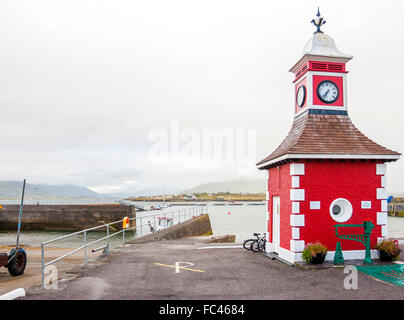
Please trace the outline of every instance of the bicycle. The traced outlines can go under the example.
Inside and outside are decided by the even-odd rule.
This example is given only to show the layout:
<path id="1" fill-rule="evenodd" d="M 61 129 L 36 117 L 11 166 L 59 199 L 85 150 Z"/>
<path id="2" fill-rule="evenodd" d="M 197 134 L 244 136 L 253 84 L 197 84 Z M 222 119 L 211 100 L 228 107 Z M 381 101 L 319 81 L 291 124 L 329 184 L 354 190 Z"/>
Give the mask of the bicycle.
<path id="1" fill-rule="evenodd" d="M 256 238 L 255 239 L 253 238 L 245 240 L 243 244 L 244 249 L 254 251 L 254 252 L 263 251 L 263 248 L 265 248 L 265 242 L 262 245 L 261 243 L 263 238 L 264 240 L 265 241 L 265 233 L 260 239 L 260 233 L 255 233 L 253 234 Z M 258 249 L 259 250 L 255 251 L 255 242 L 258 246 L 259 243 Z M 254 248 L 253 246 L 254 244 Z"/>
<path id="2" fill-rule="evenodd" d="M 261 237 L 259 236 L 260 234 L 257 235 L 257 239 L 252 243 L 251 244 L 251 248 L 250 250 L 254 252 L 261 252 L 265 251 L 266 237 L 266 233 L 264 233 Z"/>

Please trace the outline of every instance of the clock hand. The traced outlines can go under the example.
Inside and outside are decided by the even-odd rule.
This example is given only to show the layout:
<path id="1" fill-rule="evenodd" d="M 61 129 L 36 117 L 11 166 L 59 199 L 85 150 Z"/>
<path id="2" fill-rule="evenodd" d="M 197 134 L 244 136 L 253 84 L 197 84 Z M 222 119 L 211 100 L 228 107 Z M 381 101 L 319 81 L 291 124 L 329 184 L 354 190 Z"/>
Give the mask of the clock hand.
<path id="1" fill-rule="evenodd" d="M 330 90 L 328 89 L 324 95 L 323 94 L 323 99 L 325 99 L 328 94 Z"/>

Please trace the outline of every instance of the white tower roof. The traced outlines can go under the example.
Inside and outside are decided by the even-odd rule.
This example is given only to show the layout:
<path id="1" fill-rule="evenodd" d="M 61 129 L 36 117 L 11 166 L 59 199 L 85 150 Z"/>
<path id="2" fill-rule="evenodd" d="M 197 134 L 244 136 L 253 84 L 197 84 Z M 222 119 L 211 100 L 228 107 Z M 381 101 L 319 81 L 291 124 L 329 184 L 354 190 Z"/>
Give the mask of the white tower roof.
<path id="1" fill-rule="evenodd" d="M 328 35 L 322 32 L 316 32 L 313 36 L 306 44 L 303 51 L 303 55 L 314 55 L 334 57 L 352 59 L 352 56 L 341 52 L 338 50 L 334 40 Z"/>

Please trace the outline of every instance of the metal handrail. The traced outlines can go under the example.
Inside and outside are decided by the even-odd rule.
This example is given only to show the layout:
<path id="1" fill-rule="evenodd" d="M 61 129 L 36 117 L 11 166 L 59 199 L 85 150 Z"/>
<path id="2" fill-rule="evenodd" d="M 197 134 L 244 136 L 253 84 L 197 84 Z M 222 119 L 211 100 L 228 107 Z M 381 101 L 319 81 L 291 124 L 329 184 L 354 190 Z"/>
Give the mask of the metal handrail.
<path id="1" fill-rule="evenodd" d="M 123 222 L 123 218 L 122 220 L 120 220 L 109 223 L 94 227 L 82 230 L 66 235 L 53 239 L 43 242 L 41 243 L 45 244 L 48 244 L 59 240 L 73 236 L 80 234 L 84 232 L 91 231 L 98 229 L 115 224 Z M 128 220 L 134 220 L 137 218 L 131 218 Z"/>
<path id="2" fill-rule="evenodd" d="M 45 267 L 55 263 L 83 249 L 84 249 L 84 264 L 87 264 L 87 247 L 104 240 L 107 240 L 104 251 L 108 255 L 110 246 L 109 239 L 122 233 L 123 235 L 123 246 L 126 241 L 125 236 L 125 232 L 139 228 L 140 236 L 143 236 L 143 219 L 153 217 L 154 219 L 154 232 L 156 229 L 156 216 L 162 213 L 155 213 L 157 214 L 140 217 L 129 218 L 130 222 L 136 220 L 136 224 L 136 226 L 120 230 L 110 235 L 110 226 L 119 223 L 123 223 L 124 219 L 94 227 L 85 229 L 52 239 L 41 243 L 41 263 L 42 283 L 42 287 L 44 287 L 45 275 Z M 55 259 L 45 263 L 45 245 L 74 236 L 78 235 L 83 233 L 84 237 L 84 244 L 77 248 Z M 171 214 L 173 221 L 173 227 L 175 218 L 174 213 L 178 213 L 178 223 L 185 222 L 193 217 L 202 215 L 204 212 L 204 208 L 207 205 L 199 205 L 197 206 L 191 207 L 180 210 L 169 212 L 164 212 L 164 218 Z M 88 243 L 87 242 L 87 232 L 97 230 L 106 227 L 107 236 L 106 236 Z M 185 220 L 181 221 L 181 211 L 185 211 Z M 146 225 L 151 225 L 149 220 Z M 138 218 L 140 220 L 140 224 L 137 223 Z M 186 219 L 187 215 L 188 210 L 188 219 Z"/>

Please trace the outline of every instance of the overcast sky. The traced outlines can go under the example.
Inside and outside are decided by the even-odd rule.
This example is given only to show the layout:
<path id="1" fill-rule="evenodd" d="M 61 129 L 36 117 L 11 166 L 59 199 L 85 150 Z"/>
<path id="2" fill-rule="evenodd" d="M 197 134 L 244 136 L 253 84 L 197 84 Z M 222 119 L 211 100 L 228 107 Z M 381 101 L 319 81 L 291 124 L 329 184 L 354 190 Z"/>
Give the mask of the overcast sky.
<path id="1" fill-rule="evenodd" d="M 301 56 L 303 47 L 315 31 L 312 23 L 318 4 L 327 23 L 322 30 L 334 38 L 339 50 L 355 56 L 348 64 L 349 113 L 355 125 L 373 140 L 396 151 L 404 152 L 404 93 L 402 79 L 404 68 L 404 36 L 403 3 L 399 1 L 290 1 L 184 0 L 138 1 L 64 0 L 2 1 L 0 7 L 0 180 L 21 180 L 25 177 L 29 182 L 55 184 L 70 183 L 89 187 L 100 192 L 116 192 L 166 186 L 166 190 L 183 189 L 202 183 L 255 176 L 264 178 L 258 170 L 248 174 L 240 172 L 239 164 L 192 164 L 182 157 L 168 163 L 151 162 L 148 153 L 153 143 L 149 138 L 150 133 L 160 128 L 169 132 L 173 122 L 178 123 L 180 130 L 191 129 L 201 132 L 206 129 L 256 130 L 256 158 L 251 164 L 267 156 L 285 138 L 293 119 L 293 75 L 288 71 Z M 404 192 L 404 159 L 388 165 L 388 191 Z"/>

